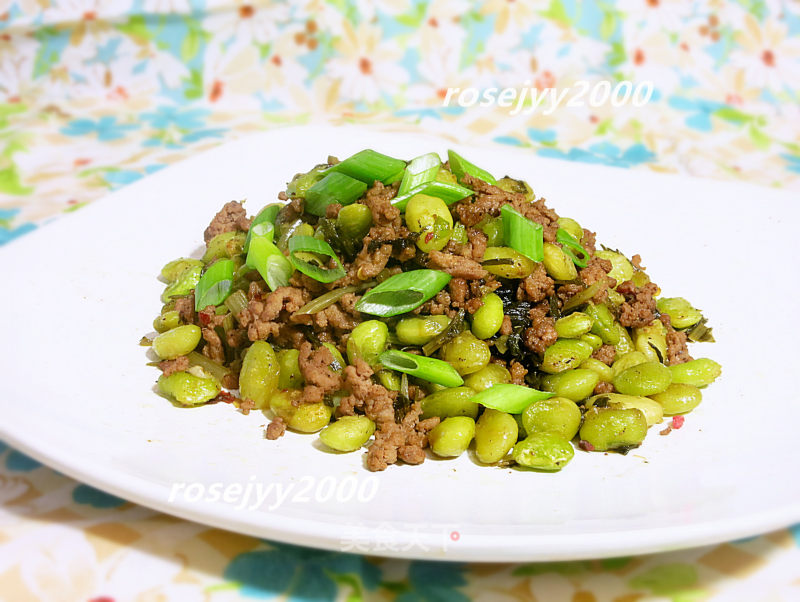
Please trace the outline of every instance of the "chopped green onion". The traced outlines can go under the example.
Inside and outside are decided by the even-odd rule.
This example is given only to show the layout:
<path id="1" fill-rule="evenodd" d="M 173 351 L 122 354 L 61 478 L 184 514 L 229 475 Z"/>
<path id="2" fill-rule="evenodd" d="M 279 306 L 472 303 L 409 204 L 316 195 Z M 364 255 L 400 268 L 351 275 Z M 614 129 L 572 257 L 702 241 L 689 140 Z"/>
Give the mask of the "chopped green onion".
<path id="1" fill-rule="evenodd" d="M 565 229 L 559 228 L 556 235 L 557 242 L 561 243 L 563 252 L 572 259 L 576 266 L 583 268 L 588 264 L 589 255 L 585 248 Z"/>
<path id="2" fill-rule="evenodd" d="M 353 285 L 332 290 L 314 299 L 296 311 L 293 315 L 311 315 L 323 310 L 335 303 L 348 293 L 354 293 L 360 290 L 361 287 Z"/>
<path id="3" fill-rule="evenodd" d="M 382 353 L 378 359 L 383 366 L 430 382 L 448 387 L 454 387 L 461 386 L 464 381 L 455 369 L 448 363 L 442 360 L 413 354 L 397 350 L 389 350 Z"/>
<path id="4" fill-rule="evenodd" d="M 376 180 L 388 184 L 401 178 L 406 165 L 405 161 L 387 156 L 370 149 L 365 149 L 329 168 L 328 173 L 335 172 L 347 175 L 371 186 Z"/>
<path id="5" fill-rule="evenodd" d="M 346 205 L 350 204 L 362 196 L 367 191 L 367 184 L 343 173 L 333 172 L 327 174 L 324 178 L 313 185 L 306 193 L 304 207 L 307 212 L 317 216 L 324 216 L 328 205 L 335 203 Z"/>
<path id="6" fill-rule="evenodd" d="M 477 178 L 492 185 L 496 185 L 497 181 L 490 173 L 475 165 L 465 159 L 452 150 L 448 150 L 448 156 L 450 169 L 457 177 L 460 182 L 466 174 Z"/>
<path id="7" fill-rule="evenodd" d="M 290 254 L 289 259 L 292 265 L 299 271 L 320 282 L 329 283 L 344 277 L 346 273 L 335 253 L 327 242 L 310 236 L 297 235 L 289 239 L 288 249 Z M 297 253 L 312 253 L 325 256 L 333 260 L 335 267 L 331 268 L 320 265 L 299 257 Z"/>
<path id="8" fill-rule="evenodd" d="M 189 362 L 191 367 L 198 366 L 205 372 L 221 383 L 224 377 L 230 374 L 230 369 L 212 360 L 201 353 L 192 350 L 188 355 Z"/>
<path id="9" fill-rule="evenodd" d="M 223 259 L 215 262 L 203 273 L 195 288 L 195 310 L 200 311 L 210 305 L 216 306 L 222 304 L 231 292 L 235 267 L 233 259 Z"/>
<path id="10" fill-rule="evenodd" d="M 506 245 L 519 252 L 535 262 L 541 262 L 543 258 L 543 226 L 525 217 L 510 205 L 510 203 L 502 206 L 501 213 L 504 241 Z"/>
<path id="11" fill-rule="evenodd" d="M 248 300 L 246 294 L 241 290 L 235 290 L 225 301 L 225 305 L 230 312 L 235 315 L 240 313 L 248 307 Z"/>
<path id="12" fill-rule="evenodd" d="M 553 397 L 554 393 L 540 391 L 526 386 L 504 383 L 494 385 L 478 393 L 470 399 L 486 407 L 512 414 L 520 414 L 533 402 Z"/>
<path id="13" fill-rule="evenodd" d="M 272 291 L 283 286 L 287 286 L 293 272 L 292 265 L 268 236 L 260 236 L 254 235 L 251 242 L 246 261 L 247 265 L 257 270 Z"/>
<path id="14" fill-rule="evenodd" d="M 401 196 L 410 190 L 420 185 L 429 183 L 435 179 L 438 173 L 441 163 L 439 156 L 435 153 L 428 153 L 412 160 L 408 165 L 405 170 L 397 195 Z"/>
<path id="15" fill-rule="evenodd" d="M 356 309 L 364 313 L 386 317 L 393 316 L 410 311 L 418 307 L 433 297 L 446 286 L 451 279 L 450 275 L 441 271 L 426 269 L 419 269 L 400 273 L 392 276 L 366 293 L 356 304 Z"/>
<path id="16" fill-rule="evenodd" d="M 279 204 L 269 204 L 262 209 L 253 219 L 248 230 L 247 236 L 243 247 L 245 254 L 249 249 L 250 241 L 253 235 L 268 235 L 271 241 L 274 235 L 274 226 L 277 214 L 284 205 Z"/>
<path id="17" fill-rule="evenodd" d="M 588 302 L 603 289 L 604 283 L 603 279 L 594 283 L 570 298 L 565 302 L 562 308 L 562 313 L 570 310 Z"/>
<path id="18" fill-rule="evenodd" d="M 391 203 L 403 212 L 407 204 L 411 197 L 420 193 L 436 197 L 441 199 L 448 205 L 452 204 L 474 194 L 471 189 L 455 184 L 434 180 L 425 184 L 421 184 L 411 189 L 402 195 L 395 196 Z"/>

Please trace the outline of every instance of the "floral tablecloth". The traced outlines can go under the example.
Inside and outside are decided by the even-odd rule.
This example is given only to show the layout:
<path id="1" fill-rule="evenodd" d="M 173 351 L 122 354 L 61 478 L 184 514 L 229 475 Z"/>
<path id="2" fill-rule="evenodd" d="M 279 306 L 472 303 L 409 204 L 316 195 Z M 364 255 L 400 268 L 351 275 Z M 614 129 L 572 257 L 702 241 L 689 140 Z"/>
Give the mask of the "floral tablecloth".
<path id="1" fill-rule="evenodd" d="M 0 243 L 4 243 L 131 182 L 211 146 L 265 128 L 318 121 L 369 123 L 399 129 L 446 133 L 470 144 L 491 141 L 524 147 L 544 156 L 800 189 L 800 7 L 796 2 L 625 0 L 601 2 L 487 0 L 483 2 L 421 0 L 254 2 L 215 0 L 0 0 Z M 800 527 L 743 541 L 653 556 L 550 564 L 488 565 L 409 562 L 318 551 L 256 540 L 165 516 L 78 484 L 0 443 L 0 600 L 228 600 L 243 596 L 298 600 L 507 601 L 600 601 L 800 600 Z M 449 88 L 524 87 L 570 89 L 581 81 L 653 81 L 655 93 L 645 107 L 560 106 L 553 111 L 512 115 L 503 106 L 443 106 Z"/>

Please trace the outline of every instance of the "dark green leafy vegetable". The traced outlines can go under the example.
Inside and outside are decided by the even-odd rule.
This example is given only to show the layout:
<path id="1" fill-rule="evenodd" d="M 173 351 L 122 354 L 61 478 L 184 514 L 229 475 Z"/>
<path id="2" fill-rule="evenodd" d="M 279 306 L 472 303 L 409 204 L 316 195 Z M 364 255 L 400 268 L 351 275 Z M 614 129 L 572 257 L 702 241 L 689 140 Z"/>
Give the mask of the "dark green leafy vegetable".
<path id="1" fill-rule="evenodd" d="M 295 236 L 289 239 L 288 245 L 290 262 L 297 270 L 320 282 L 327 283 L 340 279 L 346 274 L 338 258 L 328 243 L 322 240 L 309 236 Z M 310 260 L 300 257 L 298 253 L 311 253 L 329 258 L 334 264 L 333 268 L 328 267 L 320 261 Z"/>
<path id="2" fill-rule="evenodd" d="M 505 244 L 535 262 L 541 262 L 544 256 L 543 251 L 543 226 L 525 217 L 508 204 L 501 208 L 502 227 Z"/>
<path id="3" fill-rule="evenodd" d="M 423 380 L 448 387 L 457 387 L 463 384 L 463 379 L 453 367 L 445 361 L 423 356 L 416 355 L 398 350 L 389 350 L 382 353 L 379 357 L 379 362 L 385 367 L 414 376 Z"/>
<path id="4" fill-rule="evenodd" d="M 392 316 L 411 311 L 430 299 L 443 289 L 451 279 L 450 275 L 440 271 L 427 269 L 421 269 L 401 273 L 390 277 L 364 295 L 356 305 L 356 309 L 364 313 L 386 317 Z"/>
<path id="5" fill-rule="evenodd" d="M 222 304 L 231 292 L 235 267 L 234 261 L 230 259 L 223 259 L 217 261 L 205 270 L 195 288 L 195 310 L 199 311 L 210 305 L 214 306 Z"/>
<path id="6" fill-rule="evenodd" d="M 406 165 L 405 161 L 382 154 L 370 149 L 365 149 L 329 168 L 328 173 L 340 173 L 351 177 L 371 186 L 376 180 L 386 184 L 393 182 L 402 177 Z"/>
<path id="7" fill-rule="evenodd" d="M 450 169 L 456 176 L 460 182 L 466 174 L 482 180 L 492 185 L 497 185 L 497 181 L 490 173 L 475 165 L 465 159 L 452 150 L 448 150 L 448 156 Z"/>
<path id="8" fill-rule="evenodd" d="M 328 205 L 335 203 L 343 205 L 348 205 L 364 195 L 367 189 L 367 184 L 359 180 L 339 172 L 331 172 L 306 191 L 304 208 L 307 212 L 317 216 L 324 216 Z"/>
<path id="9" fill-rule="evenodd" d="M 558 228 L 556 236 L 557 242 L 561 243 L 563 252 L 572 259 L 576 266 L 583 268 L 587 266 L 589 258 L 589 254 L 586 250 L 569 232 L 562 228 Z"/>

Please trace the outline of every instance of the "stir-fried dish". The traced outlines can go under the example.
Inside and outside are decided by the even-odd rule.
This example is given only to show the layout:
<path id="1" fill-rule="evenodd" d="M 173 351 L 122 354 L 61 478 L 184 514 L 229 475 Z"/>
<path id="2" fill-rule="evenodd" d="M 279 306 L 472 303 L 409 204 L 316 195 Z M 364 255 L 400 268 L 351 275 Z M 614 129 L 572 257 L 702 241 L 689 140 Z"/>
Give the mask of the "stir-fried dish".
<path id="1" fill-rule="evenodd" d="M 580 450 L 625 452 L 640 445 L 653 425 L 663 435 L 683 425 L 684 416 L 701 402 L 702 390 L 719 376 L 722 368 L 711 359 L 692 359 L 687 343 L 714 340 L 701 312 L 683 297 L 665 297 L 646 272 L 640 257 L 595 244 L 595 233 L 549 208 L 524 180 L 495 177 L 451 150 L 445 163 L 433 152 L 405 161 L 366 149 L 342 161 L 333 158 L 293 178 L 277 199 L 250 218 L 242 202 L 227 202 L 204 231 L 206 249 L 202 259 L 176 259 L 160 272 L 167 284 L 152 346 L 159 359 L 158 389 L 180 406 L 195 406 L 219 401 L 232 403 L 242 411 L 263 410 L 271 419 L 264 436 L 276 440 L 288 430 L 315 434 L 333 452 L 365 451 L 366 468 L 377 472 L 394 463 L 421 464 L 427 451 L 441 457 L 456 457 L 469 451 L 480 464 L 522 467 L 557 472 Z"/>

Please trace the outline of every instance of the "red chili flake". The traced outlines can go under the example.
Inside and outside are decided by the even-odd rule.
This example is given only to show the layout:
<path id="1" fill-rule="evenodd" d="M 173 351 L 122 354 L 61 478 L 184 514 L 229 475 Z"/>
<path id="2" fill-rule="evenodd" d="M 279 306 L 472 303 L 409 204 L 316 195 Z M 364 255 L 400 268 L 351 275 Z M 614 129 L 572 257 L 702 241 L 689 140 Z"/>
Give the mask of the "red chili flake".
<path id="1" fill-rule="evenodd" d="M 594 451 L 595 449 L 593 445 L 587 441 L 583 440 L 579 440 L 579 446 L 582 450 L 587 451 Z"/>
<path id="2" fill-rule="evenodd" d="M 425 237 L 425 242 L 428 243 L 435 237 L 433 236 L 435 236 L 433 232 L 429 232 Z"/>
<path id="3" fill-rule="evenodd" d="M 234 403 L 238 398 L 229 392 L 227 391 L 221 391 L 218 396 L 214 400 L 215 402 Z"/>
<path id="4" fill-rule="evenodd" d="M 675 429 L 679 429 L 683 426 L 685 419 L 685 417 L 681 415 L 676 415 L 678 416 L 673 416 L 672 421 L 672 428 Z"/>
<path id="5" fill-rule="evenodd" d="M 203 326 L 208 326 L 211 322 L 212 318 L 210 314 L 204 311 L 200 311 L 198 315 L 199 320 Z"/>

